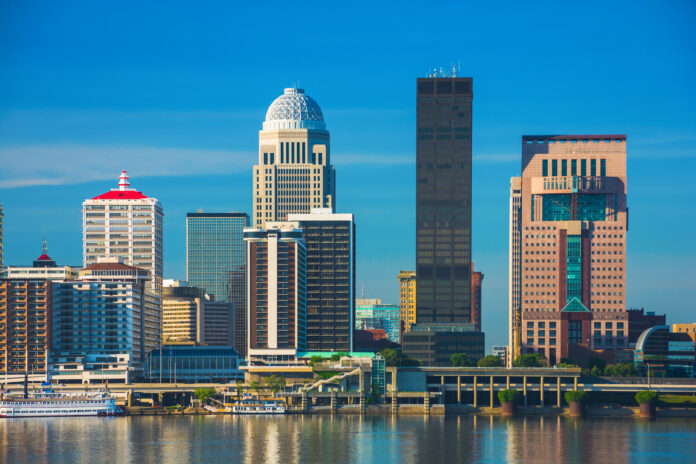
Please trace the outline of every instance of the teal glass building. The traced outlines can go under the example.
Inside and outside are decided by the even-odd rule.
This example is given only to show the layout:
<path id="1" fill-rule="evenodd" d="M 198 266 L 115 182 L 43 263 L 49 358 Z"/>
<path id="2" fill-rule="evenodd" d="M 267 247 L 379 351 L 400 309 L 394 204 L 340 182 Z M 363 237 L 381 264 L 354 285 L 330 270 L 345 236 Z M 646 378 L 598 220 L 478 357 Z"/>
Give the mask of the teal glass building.
<path id="1" fill-rule="evenodd" d="M 246 356 L 245 288 L 246 254 L 243 232 L 244 228 L 249 226 L 249 216 L 243 212 L 211 213 L 187 213 L 186 233 L 187 237 L 187 281 L 193 286 L 205 289 L 206 293 L 214 297 L 215 301 L 234 302 L 235 322 L 234 347 L 241 356 Z"/>

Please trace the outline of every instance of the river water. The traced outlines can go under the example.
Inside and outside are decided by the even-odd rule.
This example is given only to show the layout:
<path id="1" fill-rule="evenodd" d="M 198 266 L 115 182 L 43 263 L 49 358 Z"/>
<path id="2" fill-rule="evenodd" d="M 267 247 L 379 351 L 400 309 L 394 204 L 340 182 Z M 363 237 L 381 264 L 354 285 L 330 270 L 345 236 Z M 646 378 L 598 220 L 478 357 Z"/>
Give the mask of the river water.
<path id="1" fill-rule="evenodd" d="M 426 417 L 288 415 L 281 417 L 200 416 L 90 418 L 0 419 L 0 462 L 13 464 L 70 463 L 238 463 L 258 464 L 267 463 L 435 463 L 439 462 L 524 463 L 696 463 L 696 419 L 661 418 L 655 421 L 617 418 L 585 418 L 539 417 L 513 418 L 464 416 L 456 417 Z"/>

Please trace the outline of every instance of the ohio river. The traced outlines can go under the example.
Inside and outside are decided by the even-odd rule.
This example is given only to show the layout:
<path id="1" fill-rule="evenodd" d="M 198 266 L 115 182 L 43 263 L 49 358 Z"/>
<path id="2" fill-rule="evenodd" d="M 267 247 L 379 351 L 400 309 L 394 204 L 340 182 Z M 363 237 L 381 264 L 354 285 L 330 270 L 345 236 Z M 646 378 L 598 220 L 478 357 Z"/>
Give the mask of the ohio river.
<path id="1" fill-rule="evenodd" d="M 556 417 L 507 418 L 463 416 L 459 417 L 321 416 L 293 416 L 279 417 L 193 416 L 164 417 L 0 419 L 0 462 L 16 464 L 65 463 L 254 463 L 434 463 L 438 462 L 525 463 L 696 463 L 696 419 L 660 419 L 654 421 L 614 418 L 587 418 L 578 420 Z"/>

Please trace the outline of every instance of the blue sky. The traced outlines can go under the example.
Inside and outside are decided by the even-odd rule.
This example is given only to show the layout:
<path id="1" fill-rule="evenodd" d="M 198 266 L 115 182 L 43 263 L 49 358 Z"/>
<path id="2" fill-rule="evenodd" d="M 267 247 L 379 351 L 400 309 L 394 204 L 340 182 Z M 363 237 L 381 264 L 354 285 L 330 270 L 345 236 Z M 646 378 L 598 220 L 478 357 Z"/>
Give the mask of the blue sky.
<path id="1" fill-rule="evenodd" d="M 133 186 L 162 201 L 165 208 L 165 276 L 185 278 L 185 212 L 200 209 L 211 211 L 251 210 L 251 167 L 257 160 L 257 135 L 269 104 L 287 87 L 297 83 L 321 105 L 332 139 L 332 158 L 337 170 L 338 212 L 354 212 L 358 223 L 358 280 L 370 296 L 397 303 L 396 273 L 414 267 L 415 149 L 415 79 L 433 68 L 461 63 L 460 75 L 474 77 L 473 182 L 474 207 L 473 254 L 477 269 L 484 272 L 483 323 L 488 345 L 507 343 L 507 216 L 509 176 L 519 174 L 521 134 L 626 133 L 628 138 L 629 200 L 628 305 L 668 314 L 668 322 L 695 321 L 696 201 L 696 41 L 693 34 L 696 6 L 693 2 L 496 2 L 494 8 L 467 2 L 330 3 L 178 2 L 159 3 L 37 2 L 0 2 L 0 198 L 5 210 L 5 262 L 24 265 L 37 257 L 45 233 L 51 256 L 63 264 L 81 263 L 81 201 L 114 187 L 120 169 L 128 169 Z"/>

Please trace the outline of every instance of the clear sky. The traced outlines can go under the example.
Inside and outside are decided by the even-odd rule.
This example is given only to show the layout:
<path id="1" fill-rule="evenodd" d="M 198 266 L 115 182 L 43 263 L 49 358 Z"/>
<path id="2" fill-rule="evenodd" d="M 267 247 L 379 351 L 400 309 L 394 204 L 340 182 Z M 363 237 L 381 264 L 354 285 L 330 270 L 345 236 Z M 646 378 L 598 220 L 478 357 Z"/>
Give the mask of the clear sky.
<path id="1" fill-rule="evenodd" d="M 630 226 L 628 246 L 628 305 L 668 314 L 668 322 L 696 321 L 696 34 L 696 3 L 690 1 L 630 2 L 395 2 L 216 2 L 63 2 L 1 1 L 0 6 L 0 198 L 5 210 L 5 263 L 28 264 L 40 254 L 43 235 L 48 239 L 49 254 L 61 264 L 81 264 L 81 201 L 115 187 L 120 169 L 128 169 L 133 187 L 161 200 L 165 209 L 165 277 L 185 279 L 185 212 L 190 211 L 251 211 L 251 167 L 257 160 L 257 137 L 268 106 L 287 86 L 300 85 L 321 105 L 332 140 L 332 160 L 337 169 L 337 211 L 355 213 L 358 226 L 357 281 L 367 295 L 398 303 L 397 271 L 415 268 L 415 80 L 434 68 L 460 64 L 460 75 L 474 77 L 473 140 L 473 256 L 478 270 L 484 271 L 483 324 L 488 344 L 507 344 L 507 261 L 509 176 L 519 175 L 521 134 L 627 133 Z"/>

